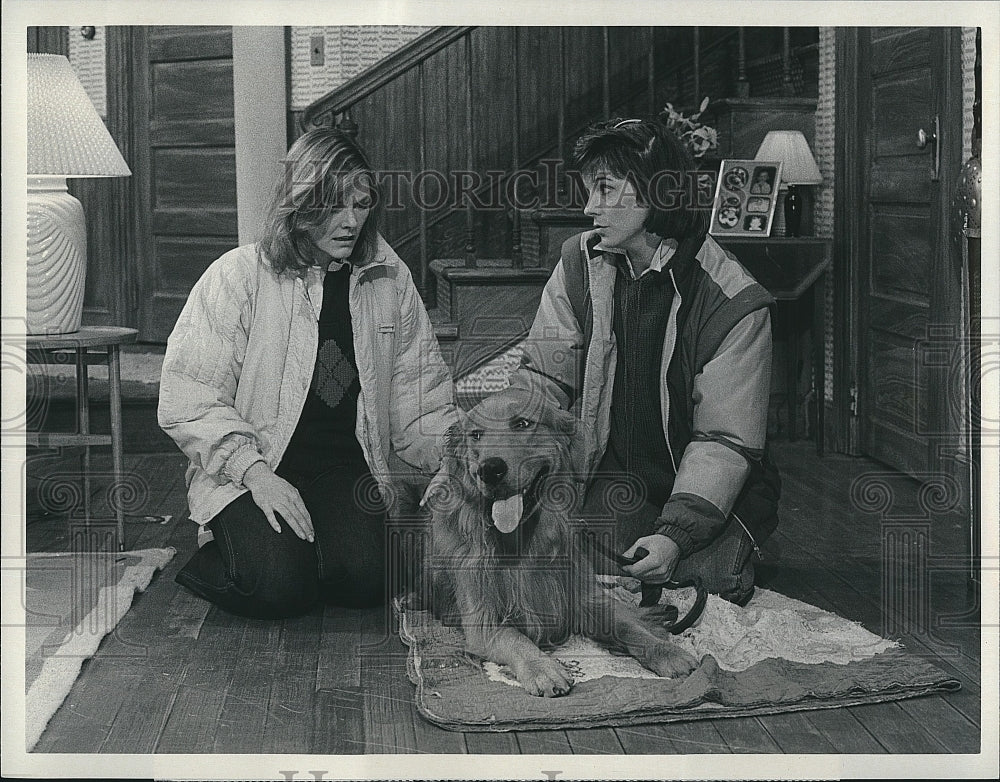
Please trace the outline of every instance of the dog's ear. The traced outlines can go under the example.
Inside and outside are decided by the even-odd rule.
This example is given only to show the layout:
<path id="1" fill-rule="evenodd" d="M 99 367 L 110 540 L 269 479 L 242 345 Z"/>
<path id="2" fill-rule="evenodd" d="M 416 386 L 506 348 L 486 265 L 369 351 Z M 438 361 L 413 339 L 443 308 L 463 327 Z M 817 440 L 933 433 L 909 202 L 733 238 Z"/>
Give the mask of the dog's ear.
<path id="1" fill-rule="evenodd" d="M 443 455 L 445 459 L 452 458 L 457 458 L 464 452 L 465 444 L 465 438 L 464 434 L 467 415 L 464 411 L 458 410 L 458 420 L 447 428 L 443 436 Z"/>
<path id="2" fill-rule="evenodd" d="M 432 510 L 436 507 L 443 507 L 442 502 L 447 505 L 455 494 L 454 486 L 462 473 L 462 465 L 465 460 L 466 445 L 464 431 L 465 413 L 459 410 L 458 420 L 447 429 L 442 436 L 442 456 L 439 469 L 426 488 L 419 503 L 422 508 L 429 503 Z"/>

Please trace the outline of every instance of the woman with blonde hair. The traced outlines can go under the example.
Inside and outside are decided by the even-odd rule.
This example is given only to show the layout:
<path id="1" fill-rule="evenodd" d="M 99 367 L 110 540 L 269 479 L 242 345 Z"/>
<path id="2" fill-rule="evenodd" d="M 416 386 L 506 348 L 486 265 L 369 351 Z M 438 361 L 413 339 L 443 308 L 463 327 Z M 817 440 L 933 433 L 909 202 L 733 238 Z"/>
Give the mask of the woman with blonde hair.
<path id="1" fill-rule="evenodd" d="M 191 519 L 200 525 L 199 549 L 177 576 L 178 582 L 229 612 L 256 617 L 286 617 L 304 613 L 321 602 L 355 606 L 379 604 L 389 594 L 384 529 L 396 487 L 390 463 L 431 475 L 440 462 L 440 437 L 455 419 L 452 384 L 409 270 L 379 233 L 380 191 L 370 165 L 356 144 L 337 130 L 319 129 L 302 135 L 289 150 L 260 241 L 229 251 L 210 266 L 193 289 L 169 339 L 162 372 L 158 421 L 190 460 L 186 476 Z"/>

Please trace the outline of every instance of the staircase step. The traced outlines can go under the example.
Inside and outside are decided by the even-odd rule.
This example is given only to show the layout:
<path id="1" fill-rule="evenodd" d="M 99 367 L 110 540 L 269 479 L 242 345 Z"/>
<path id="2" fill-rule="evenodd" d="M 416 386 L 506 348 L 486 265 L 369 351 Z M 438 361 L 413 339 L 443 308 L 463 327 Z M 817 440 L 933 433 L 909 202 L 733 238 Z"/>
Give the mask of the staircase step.
<path id="1" fill-rule="evenodd" d="M 458 340 L 459 332 L 458 324 L 447 319 L 446 314 L 439 308 L 432 308 L 427 311 L 435 336 L 439 342 Z"/>

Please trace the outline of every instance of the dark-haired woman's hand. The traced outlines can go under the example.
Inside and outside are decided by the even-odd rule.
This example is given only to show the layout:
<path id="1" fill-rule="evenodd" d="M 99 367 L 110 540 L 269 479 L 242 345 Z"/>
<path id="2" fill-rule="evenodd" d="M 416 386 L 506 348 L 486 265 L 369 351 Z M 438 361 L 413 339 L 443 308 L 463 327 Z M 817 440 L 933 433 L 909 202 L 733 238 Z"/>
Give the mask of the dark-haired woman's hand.
<path id="1" fill-rule="evenodd" d="M 314 530 L 309 513 L 297 489 L 290 483 L 274 473 L 264 461 L 258 461 L 251 466 L 244 475 L 243 483 L 250 491 L 255 504 L 263 511 L 269 523 L 276 532 L 281 533 L 281 526 L 276 516 L 280 515 L 297 536 L 314 543 Z"/>
<path id="2" fill-rule="evenodd" d="M 674 541 L 665 535 L 655 534 L 641 537 L 627 550 L 622 554 L 626 558 L 630 558 L 634 555 L 637 548 L 645 548 L 648 552 L 647 556 L 632 565 L 624 566 L 623 570 L 644 583 L 659 584 L 668 581 L 672 576 L 680 557 L 680 549 Z"/>

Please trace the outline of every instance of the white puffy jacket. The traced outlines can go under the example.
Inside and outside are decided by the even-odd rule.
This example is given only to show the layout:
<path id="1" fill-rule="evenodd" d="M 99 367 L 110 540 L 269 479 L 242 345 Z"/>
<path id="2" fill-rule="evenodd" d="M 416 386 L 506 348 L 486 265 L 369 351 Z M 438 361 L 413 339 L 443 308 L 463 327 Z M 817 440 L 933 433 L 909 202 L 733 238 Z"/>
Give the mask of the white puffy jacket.
<path id="1" fill-rule="evenodd" d="M 324 269 L 310 269 L 304 277 L 276 273 L 258 258 L 257 245 L 246 245 L 230 251 L 213 263 L 196 283 L 168 341 L 161 379 L 157 422 L 191 460 L 186 475 L 191 519 L 204 525 L 247 488 L 241 483 L 248 467 L 262 458 L 273 470 L 279 464 L 301 414 L 314 369 L 318 344 L 318 315 L 322 307 Z M 381 236 L 375 261 L 352 270 L 349 296 L 360 385 L 356 434 L 371 472 L 386 495 L 392 480 L 389 465 L 390 452 L 421 472 L 431 473 L 439 467 L 441 435 L 456 418 L 451 374 L 442 359 L 432 328 L 407 267 Z"/>

